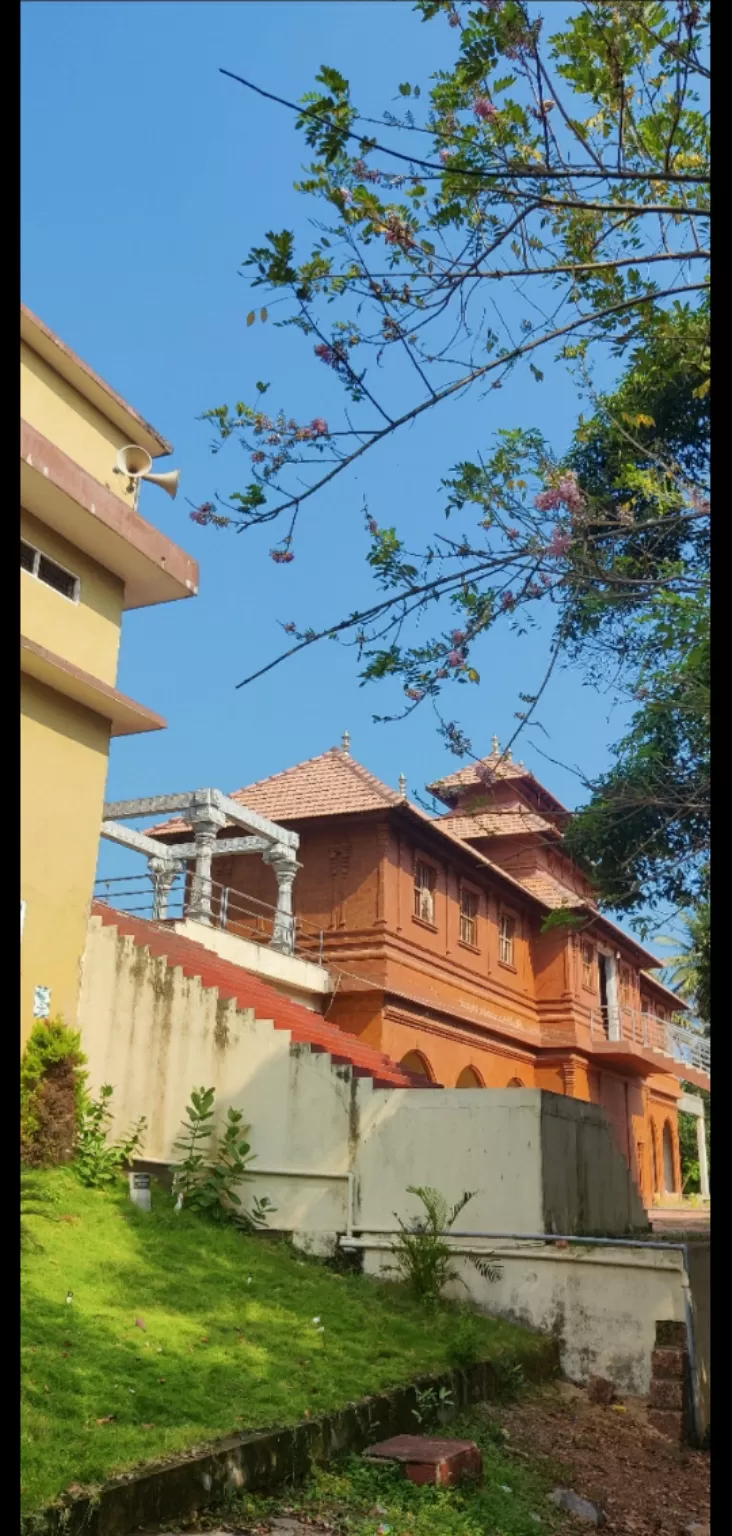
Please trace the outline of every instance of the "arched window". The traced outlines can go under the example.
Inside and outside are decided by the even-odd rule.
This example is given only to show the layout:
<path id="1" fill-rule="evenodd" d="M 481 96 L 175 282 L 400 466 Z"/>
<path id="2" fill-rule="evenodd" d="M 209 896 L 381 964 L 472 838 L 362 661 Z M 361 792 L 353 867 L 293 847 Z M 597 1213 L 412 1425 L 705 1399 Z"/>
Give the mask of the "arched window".
<path id="1" fill-rule="evenodd" d="M 403 1070 L 431 1081 L 435 1080 L 429 1061 L 417 1050 L 408 1052 L 399 1064 Z"/>
<path id="2" fill-rule="evenodd" d="M 673 1133 L 670 1120 L 666 1120 L 663 1130 L 663 1155 L 664 1193 L 671 1194 L 676 1193 L 674 1146 Z"/>
<path id="3" fill-rule="evenodd" d="M 517 1077 L 513 1077 L 507 1082 L 507 1087 L 518 1088 L 523 1088 L 525 1085 L 521 1079 Z"/>
<path id="4" fill-rule="evenodd" d="M 482 1079 L 476 1070 L 471 1065 L 462 1070 L 456 1082 L 456 1088 L 463 1089 L 483 1088 L 485 1085 Z"/>

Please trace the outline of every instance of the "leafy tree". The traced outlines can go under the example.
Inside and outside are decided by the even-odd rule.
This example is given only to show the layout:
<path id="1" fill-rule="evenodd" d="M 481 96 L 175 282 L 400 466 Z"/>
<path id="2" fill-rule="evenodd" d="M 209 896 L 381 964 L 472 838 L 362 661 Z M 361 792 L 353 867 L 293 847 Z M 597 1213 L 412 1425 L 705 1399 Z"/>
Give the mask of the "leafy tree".
<path id="1" fill-rule="evenodd" d="M 681 913 L 681 920 L 687 934 L 681 948 L 666 963 L 669 982 L 684 1000 L 690 1003 L 709 1030 L 710 1020 L 710 901 L 706 900 L 693 910 Z M 663 937 L 660 942 L 676 946 L 678 940 Z"/>
<path id="2" fill-rule="evenodd" d="M 431 701 L 449 746 L 459 757 L 473 752 L 462 730 L 440 712 L 445 688 L 481 682 L 476 652 L 501 624 L 522 633 L 549 608 L 556 622 L 545 677 L 536 694 L 522 694 L 514 736 L 535 722 L 542 691 L 560 658 L 581 664 L 591 680 L 613 676 L 638 706 L 609 775 L 587 789 L 591 802 L 569 836 L 608 900 L 629 913 L 651 900 L 696 901 L 707 834 L 706 781 L 709 346 L 707 289 L 709 144 L 706 106 L 709 9 L 691 0 L 585 0 L 551 33 L 535 6 L 522 0 L 419 0 L 422 21 L 452 29 L 456 55 L 428 84 L 400 83 L 403 111 L 369 119 L 358 110 L 343 74 L 328 66 L 298 105 L 231 77 L 292 111 L 313 157 L 296 189 L 317 208 L 317 237 L 309 252 L 298 251 L 291 230 L 270 231 L 243 264 L 254 285 L 276 296 L 288 327 L 342 391 L 342 414 L 334 428 L 318 413 L 309 422 L 263 408 L 270 383 L 259 380 L 253 398 L 209 410 L 216 452 L 237 439 L 250 461 L 248 484 L 193 511 L 195 521 L 240 531 L 272 523 L 280 535 L 270 554 L 282 566 L 294 560 L 311 499 L 360 460 L 451 399 L 477 389 L 487 400 L 517 368 L 539 386 L 546 368 L 565 369 L 593 404 L 589 420 L 581 418 L 569 455 L 562 457 L 533 429 L 504 430 L 443 471 L 445 527 L 410 550 L 397 529 L 366 510 L 366 558 L 377 585 L 374 603 L 317 628 L 283 621 L 289 647 L 254 676 L 328 635 L 356 647 L 362 682 L 390 679 L 401 691 L 400 716 Z M 594 360 L 602 350 L 623 370 L 615 392 L 600 398 L 592 387 Z M 444 615 L 431 637 L 413 628 L 425 612 Z M 512 289 L 518 318 L 506 324 L 506 288 Z M 263 307 L 247 323 L 267 321 Z"/>

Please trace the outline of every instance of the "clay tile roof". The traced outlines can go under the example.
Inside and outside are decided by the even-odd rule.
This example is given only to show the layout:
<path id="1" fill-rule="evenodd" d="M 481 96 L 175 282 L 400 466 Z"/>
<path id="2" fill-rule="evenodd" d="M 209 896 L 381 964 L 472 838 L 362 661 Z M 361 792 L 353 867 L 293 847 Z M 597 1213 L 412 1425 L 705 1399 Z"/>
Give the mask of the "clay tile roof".
<path id="1" fill-rule="evenodd" d="M 587 897 L 582 896 L 562 884 L 550 875 L 543 873 L 516 875 L 522 886 L 553 910 L 563 906 L 590 909 L 595 909 L 595 903 Z"/>
<path id="2" fill-rule="evenodd" d="M 506 809 L 477 812 L 473 814 L 448 814 L 437 819 L 437 825 L 442 829 L 448 830 L 461 839 L 470 840 L 485 837 L 509 836 L 537 832 L 560 836 L 555 826 L 536 813 L 526 808 Z"/>
<path id="3" fill-rule="evenodd" d="M 403 798 L 376 777 L 341 748 L 335 748 L 281 772 L 232 792 L 230 798 L 252 810 L 277 822 L 329 815 L 372 811 L 404 803 Z M 180 817 L 149 829 L 149 835 L 171 834 L 188 831 L 188 825 Z"/>
<path id="4" fill-rule="evenodd" d="M 464 768 L 427 786 L 427 791 L 448 804 L 454 803 L 463 791 L 475 786 L 487 787 L 491 782 L 519 779 L 531 782 L 532 787 L 538 790 L 552 806 L 562 810 L 566 809 L 559 800 L 543 787 L 530 771 L 523 765 L 507 760 L 502 752 L 494 751 L 484 759 L 469 764 Z"/>

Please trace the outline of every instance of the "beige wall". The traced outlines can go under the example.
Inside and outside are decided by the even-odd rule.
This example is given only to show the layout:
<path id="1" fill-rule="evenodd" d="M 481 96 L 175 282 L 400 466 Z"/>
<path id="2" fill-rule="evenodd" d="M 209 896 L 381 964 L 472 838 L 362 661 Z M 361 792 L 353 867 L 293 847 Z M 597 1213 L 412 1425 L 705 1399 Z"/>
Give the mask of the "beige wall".
<path id="1" fill-rule="evenodd" d="M 629 1184 L 624 1164 L 599 1107 L 570 1101 L 555 1136 L 542 1125 L 542 1107 L 555 1100 L 535 1089 L 375 1090 L 370 1079 L 351 1079 L 350 1069 L 333 1068 L 329 1057 L 291 1046 L 289 1033 L 218 1002 L 217 992 L 146 954 L 95 917 L 89 928 L 79 1015 L 93 1083 L 115 1086 L 113 1105 L 120 1129 L 144 1113 L 150 1125 L 145 1156 L 169 1161 L 192 1087 L 215 1085 L 222 1114 L 230 1103 L 241 1109 L 253 1129 L 253 1143 L 261 1166 L 354 1174 L 357 1226 L 370 1231 L 393 1230 L 395 1210 L 408 1216 L 415 1204 L 405 1191 L 410 1184 L 432 1184 L 454 1201 L 467 1189 L 477 1193 L 465 1216 L 470 1230 L 534 1233 L 545 1230 L 544 1206 L 554 1210 L 552 1188 L 564 1182 L 569 1192 L 561 1216 L 574 1231 L 580 1211 L 605 1220 L 609 1231 L 624 1231 L 629 1221 Z M 270 1188 L 263 1173 L 261 1189 L 278 1203 L 278 1228 L 336 1233 L 344 1227 L 345 1189 Z M 579 1122 L 589 1126 L 587 1183 L 602 1185 L 603 1196 L 590 1200 L 576 1176 Z M 550 1140 L 557 1166 L 548 1173 L 543 1147 Z"/>
<path id="2" fill-rule="evenodd" d="M 455 1260 L 460 1277 L 449 1289 L 455 1299 L 469 1299 L 486 1312 L 544 1332 L 552 1332 L 559 1340 L 562 1372 L 571 1380 L 585 1384 L 593 1374 L 612 1380 L 620 1394 L 647 1396 L 650 1390 L 652 1354 L 657 1320 L 685 1321 L 682 1257 L 676 1250 L 663 1253 L 626 1248 L 557 1250 L 553 1247 L 475 1243 L 476 1252 L 493 1255 L 503 1272 L 497 1281 L 487 1282 L 466 1258 Z M 391 1260 L 387 1249 L 375 1244 L 364 1252 L 364 1270 L 377 1276 Z"/>
<path id="3" fill-rule="evenodd" d="M 120 430 L 93 406 L 43 359 L 25 343 L 21 341 L 21 417 L 60 448 L 76 463 L 117 496 L 130 505 L 134 505 L 134 494 L 127 491 L 127 481 L 112 472 L 118 451 L 127 441 Z"/>
<path id="4" fill-rule="evenodd" d="M 397 1220 L 418 1214 L 420 1207 L 406 1186 L 432 1184 L 453 1201 L 465 1190 L 477 1191 L 456 1225 L 464 1233 L 540 1234 L 551 1211 L 568 1232 L 577 1221 L 607 1221 L 609 1230 L 622 1231 L 629 1213 L 627 1170 L 600 1107 L 532 1090 L 384 1090 L 292 1042 L 288 1032 L 218 999 L 218 994 L 92 918 L 84 962 L 79 1017 L 93 1088 L 112 1083 L 115 1129 L 121 1133 L 144 1113 L 149 1121 L 143 1159 L 170 1163 L 192 1087 L 215 1086 L 220 1119 L 231 1104 L 245 1113 L 257 1158 L 255 1178 L 241 1193 L 268 1195 L 278 1209 L 270 1224 L 315 1251 L 328 1252 L 347 1224 L 349 1173 L 353 1195 L 353 1231 L 361 1234 L 366 1272 L 379 1274 L 394 1262 L 390 1244 Z M 657 1321 L 685 1319 L 685 1285 L 680 1252 L 673 1250 L 554 1246 L 472 1236 L 465 1245 L 497 1255 L 503 1270 L 500 1279 L 489 1284 L 465 1258 L 455 1257 L 462 1280 L 453 1293 L 491 1312 L 559 1336 L 565 1374 L 580 1382 L 597 1373 L 611 1378 L 621 1392 L 646 1395 Z M 708 1274 L 699 1273 L 695 1306 L 701 1353 L 708 1358 Z"/>
<path id="5" fill-rule="evenodd" d="M 80 582 L 78 603 L 70 600 L 21 568 L 21 633 L 112 686 L 116 684 L 124 587 L 121 580 L 103 568 L 29 513 L 21 509 L 21 536 L 78 578 Z"/>
<path id="6" fill-rule="evenodd" d="M 51 987 L 51 1014 L 61 1014 L 70 1025 L 75 1023 L 80 974 L 95 872 L 107 770 L 110 724 L 29 677 L 22 676 L 21 692 L 21 900 L 27 903 L 21 949 L 21 1048 L 31 1030 L 34 989 L 38 984 Z"/>

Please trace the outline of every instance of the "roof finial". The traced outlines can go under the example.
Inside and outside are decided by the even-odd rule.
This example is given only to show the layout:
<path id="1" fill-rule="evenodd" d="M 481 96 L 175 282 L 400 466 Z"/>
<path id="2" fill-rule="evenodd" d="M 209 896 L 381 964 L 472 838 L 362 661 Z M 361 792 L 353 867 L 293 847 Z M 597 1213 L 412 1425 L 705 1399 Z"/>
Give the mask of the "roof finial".
<path id="1" fill-rule="evenodd" d="M 342 741 L 342 750 L 346 755 L 350 755 L 350 744 L 351 740 L 350 733 L 347 729 L 343 732 Z"/>
<path id="2" fill-rule="evenodd" d="M 492 739 L 492 755 L 498 755 L 500 749 L 499 740 L 496 734 Z"/>
<path id="3" fill-rule="evenodd" d="M 399 793 L 402 798 L 406 798 L 407 790 L 407 780 L 405 774 L 401 773 L 399 777 Z"/>
<path id="4" fill-rule="evenodd" d="M 506 749 L 505 758 L 508 763 L 512 762 L 512 751 L 510 747 Z"/>

